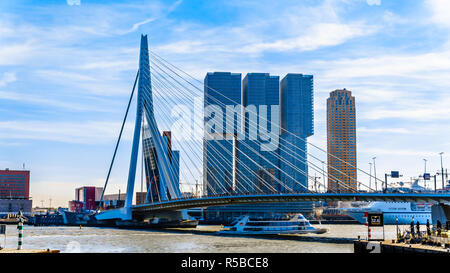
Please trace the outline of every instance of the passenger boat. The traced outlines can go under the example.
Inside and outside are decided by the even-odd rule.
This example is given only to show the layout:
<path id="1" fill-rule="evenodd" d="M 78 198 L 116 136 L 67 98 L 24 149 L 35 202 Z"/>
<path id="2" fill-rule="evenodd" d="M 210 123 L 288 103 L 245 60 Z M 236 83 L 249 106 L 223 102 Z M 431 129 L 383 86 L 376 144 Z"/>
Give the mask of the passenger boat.
<path id="1" fill-rule="evenodd" d="M 219 231 L 220 234 L 259 235 L 293 234 L 303 234 L 312 233 L 319 234 L 326 233 L 328 230 L 324 228 L 314 228 L 302 214 L 296 214 L 285 219 L 273 220 L 266 220 L 252 219 L 247 215 L 240 217 L 229 226 L 225 226 L 222 230 Z"/>

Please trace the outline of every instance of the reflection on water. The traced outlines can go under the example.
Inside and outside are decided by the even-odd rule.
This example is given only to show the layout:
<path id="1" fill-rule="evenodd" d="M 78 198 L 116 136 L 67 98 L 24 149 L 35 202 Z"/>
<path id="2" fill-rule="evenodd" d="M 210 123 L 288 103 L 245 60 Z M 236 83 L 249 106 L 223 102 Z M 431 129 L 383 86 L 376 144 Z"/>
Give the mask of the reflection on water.
<path id="1" fill-rule="evenodd" d="M 329 233 L 318 235 L 299 235 L 299 240 L 267 238 L 258 238 L 219 236 L 208 234 L 194 234 L 190 232 L 132 230 L 105 228 L 83 227 L 44 227 L 24 226 L 24 248 L 33 249 L 58 249 L 62 252 L 154 252 L 158 253 L 183 252 L 202 252 L 215 253 L 224 252 L 239 253 L 254 252 L 258 253 L 271 252 L 291 253 L 295 252 L 312 253 L 324 252 L 328 253 L 353 252 L 353 240 L 359 236 L 367 238 L 367 227 L 363 225 L 322 225 L 329 229 Z M 7 228 L 7 248 L 13 248 L 17 247 L 17 227 L 10 224 Z M 385 239 L 395 239 L 396 226 L 385 226 Z M 383 228 L 372 228 L 372 238 L 383 238 Z M 199 226 L 198 229 L 207 230 L 218 230 L 219 227 Z M 408 227 L 400 226 L 401 232 Z"/>

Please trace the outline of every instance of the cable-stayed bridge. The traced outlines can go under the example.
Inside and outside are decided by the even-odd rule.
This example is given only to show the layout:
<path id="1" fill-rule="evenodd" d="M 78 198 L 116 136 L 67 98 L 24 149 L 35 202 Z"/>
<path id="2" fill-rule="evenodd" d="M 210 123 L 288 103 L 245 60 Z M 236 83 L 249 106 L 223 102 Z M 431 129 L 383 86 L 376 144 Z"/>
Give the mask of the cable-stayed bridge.
<path id="1" fill-rule="evenodd" d="M 445 208 L 443 204 L 450 201 L 450 195 L 443 192 L 413 193 L 387 193 L 387 183 L 358 168 L 355 162 L 348 162 L 307 141 L 305 137 L 289 131 L 273 119 L 279 117 L 276 112 L 271 112 L 271 119 L 257 111 L 243 107 L 240 102 L 201 82 L 149 49 L 147 36 L 142 35 L 141 39 L 139 65 L 124 119 L 104 186 L 100 204 L 102 203 L 130 107 L 135 94 L 137 105 L 124 208 L 98 211 L 97 220 L 124 220 L 143 219 L 149 213 L 175 211 L 189 208 L 241 204 L 292 202 L 301 201 L 373 201 L 410 202 L 435 202 Z M 133 205 L 133 197 L 138 165 L 141 165 L 141 177 L 145 175 L 146 193 L 143 204 Z M 199 180 L 203 182 L 202 195 L 183 197 L 180 184 L 193 186 Z M 339 162 L 341 168 L 326 164 L 322 157 L 331 157 Z M 367 178 L 383 186 L 381 192 L 366 185 Z M 245 139 L 251 130 L 257 130 L 256 137 L 265 141 Z M 322 174 L 322 182 L 308 174 L 308 169 Z M 160 133 L 161 124 L 172 126 L 176 130 Z M 224 110 L 231 110 L 231 121 L 223 122 Z M 334 187 L 328 188 L 324 178 L 334 183 Z M 209 165 L 205 166 L 204 161 L 211 158 Z M 261 124 L 270 124 L 262 131 Z M 278 140 L 279 135 L 289 136 Z M 278 139 L 275 145 L 269 141 Z M 444 209 L 449 220 L 448 209 Z"/>

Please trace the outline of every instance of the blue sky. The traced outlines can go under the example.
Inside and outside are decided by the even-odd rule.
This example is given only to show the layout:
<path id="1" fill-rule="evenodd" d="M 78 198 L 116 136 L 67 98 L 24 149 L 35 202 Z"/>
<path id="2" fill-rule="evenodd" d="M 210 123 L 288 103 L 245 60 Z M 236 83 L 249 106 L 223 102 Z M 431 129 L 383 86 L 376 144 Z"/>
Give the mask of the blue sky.
<path id="1" fill-rule="evenodd" d="M 433 172 L 440 168 L 439 152 L 444 151 L 444 165 L 450 153 L 449 129 L 450 99 L 448 92 L 450 85 L 450 3 L 444 0 L 404 1 L 387 0 L 223 1 L 180 0 L 176 1 L 125 1 L 63 0 L 43 1 L 2 0 L 0 4 L 0 168 L 21 168 L 23 163 L 31 170 L 31 193 L 36 205 L 51 198 L 54 204 L 65 206 L 74 195 L 73 188 L 84 185 L 103 185 L 138 63 L 140 33 L 148 34 L 151 49 L 189 73 L 202 80 L 207 71 L 266 72 L 283 77 L 288 72 L 315 75 L 315 134 L 309 141 L 321 147 L 326 148 L 326 99 L 330 91 L 346 87 L 356 97 L 357 119 L 358 166 L 368 171 L 371 158 L 377 156 L 377 176 L 393 169 L 400 171 L 406 180 L 423 172 L 423 158 L 428 159 L 427 168 Z M 131 136 L 131 120 L 128 125 L 111 181 L 110 192 L 124 191 Z"/>

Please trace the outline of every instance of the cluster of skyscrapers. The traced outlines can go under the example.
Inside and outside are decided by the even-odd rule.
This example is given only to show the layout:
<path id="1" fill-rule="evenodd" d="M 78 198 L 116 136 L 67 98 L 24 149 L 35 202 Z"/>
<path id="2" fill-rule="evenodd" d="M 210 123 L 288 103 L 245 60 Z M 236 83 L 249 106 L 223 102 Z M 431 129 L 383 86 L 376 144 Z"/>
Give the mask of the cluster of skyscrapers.
<path id="1" fill-rule="evenodd" d="M 204 192 L 209 195 L 236 193 L 302 192 L 308 189 L 307 138 L 314 134 L 314 122 L 313 102 L 314 95 L 313 76 L 289 73 L 280 82 L 280 77 L 264 73 L 249 73 L 242 79 L 241 73 L 213 72 L 206 75 L 204 83 L 205 135 L 203 148 L 204 184 Z M 355 116 L 355 100 L 350 91 L 345 89 L 332 91 L 327 101 L 327 128 L 328 192 L 347 192 L 357 190 L 356 175 L 356 139 Z M 303 212 L 309 209 L 308 202 L 299 202 L 298 205 L 303 206 Z M 207 126 L 211 120 L 217 118 L 215 125 Z M 246 206 L 237 206 L 241 209 Z M 218 210 L 224 211 L 225 207 Z"/>
<path id="2" fill-rule="evenodd" d="M 233 128 L 224 132 L 211 131 L 212 135 L 223 134 L 218 138 L 204 138 L 204 189 L 207 194 L 262 192 L 266 193 L 291 191 L 300 192 L 307 188 L 307 167 L 306 160 L 306 138 L 313 134 L 313 76 L 298 74 L 289 74 L 280 81 L 279 76 L 273 76 L 267 73 L 248 73 L 243 80 L 241 74 L 226 72 L 215 72 L 206 74 L 204 85 L 204 104 L 206 110 L 211 104 L 227 115 L 222 115 L 223 123 L 223 128 Z M 207 124 L 210 111 L 205 111 Z M 294 168 L 285 162 L 290 162 L 299 168 Z M 230 116 L 229 109 L 237 109 Z M 226 119 L 232 116 L 232 120 Z"/>
<path id="3" fill-rule="evenodd" d="M 221 112 L 222 124 L 213 128 L 206 127 L 206 133 L 209 137 L 204 138 L 203 152 L 204 180 L 204 192 L 209 195 L 237 193 L 260 193 L 301 192 L 306 190 L 308 186 L 308 168 L 306 158 L 306 138 L 314 134 L 313 119 L 313 75 L 287 74 L 280 82 L 280 77 L 271 75 L 267 73 L 248 73 L 242 80 L 242 75 L 238 73 L 222 72 L 215 72 L 206 74 L 204 82 L 204 93 L 205 123 L 216 117 L 217 113 Z M 271 210 L 262 205 L 252 206 L 253 212 L 256 207 L 260 207 L 260 211 L 292 212 L 297 211 L 312 211 L 311 202 L 297 202 L 271 205 Z M 229 209 L 230 216 L 234 211 L 248 212 L 249 206 L 229 206 L 225 208 L 209 208 L 208 211 L 215 210 L 225 211 Z M 214 113 L 207 108 L 212 106 L 216 107 Z M 227 130 L 214 130 L 218 127 L 227 128 Z"/>

